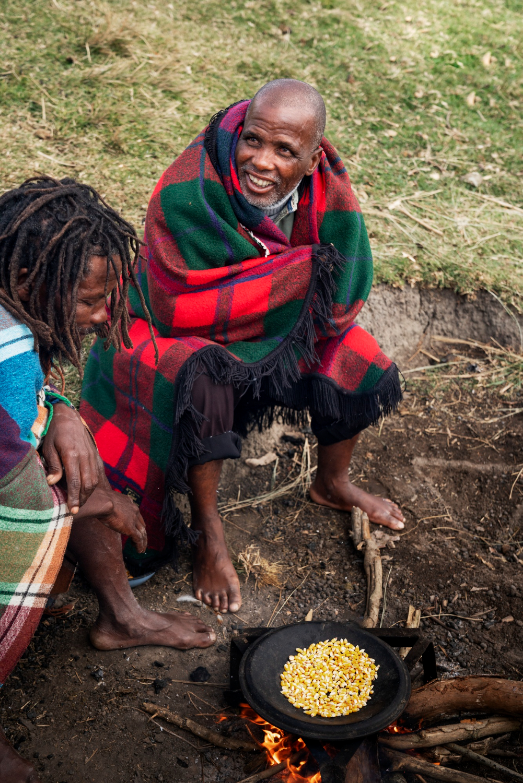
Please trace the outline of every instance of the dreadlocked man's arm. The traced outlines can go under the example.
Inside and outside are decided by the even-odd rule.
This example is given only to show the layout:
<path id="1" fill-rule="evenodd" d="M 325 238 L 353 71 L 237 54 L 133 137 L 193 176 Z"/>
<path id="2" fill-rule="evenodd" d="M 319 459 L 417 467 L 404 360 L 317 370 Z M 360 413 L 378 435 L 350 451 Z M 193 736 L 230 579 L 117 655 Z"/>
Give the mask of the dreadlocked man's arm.
<path id="1" fill-rule="evenodd" d="M 88 499 L 99 483 L 99 456 L 93 441 L 78 412 L 63 403 L 56 403 L 53 409 L 53 418 L 42 444 L 41 453 L 45 460 L 47 471 L 47 480 L 49 485 L 57 484 L 65 475 L 67 486 L 67 505 L 72 514 L 77 514 L 80 508 Z"/>

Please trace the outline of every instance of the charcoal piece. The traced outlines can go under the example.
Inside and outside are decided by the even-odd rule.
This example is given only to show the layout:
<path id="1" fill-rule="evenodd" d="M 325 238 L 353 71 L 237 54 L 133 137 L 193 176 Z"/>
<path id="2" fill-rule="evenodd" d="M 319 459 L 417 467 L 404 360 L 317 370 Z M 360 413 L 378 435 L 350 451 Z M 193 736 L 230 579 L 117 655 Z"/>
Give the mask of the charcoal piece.
<path id="1" fill-rule="evenodd" d="M 190 673 L 189 677 L 191 681 L 196 682 L 207 682 L 210 678 L 210 673 L 204 666 L 200 666 Z"/>
<path id="2" fill-rule="evenodd" d="M 155 693 L 156 694 L 160 693 L 160 691 L 167 687 L 169 683 L 168 679 L 164 679 L 156 678 L 152 683 Z"/>
<path id="3" fill-rule="evenodd" d="M 104 678 L 104 673 L 102 668 L 99 668 L 91 672 L 91 676 L 99 682 L 101 682 Z"/>
<path id="4" fill-rule="evenodd" d="M 188 762 L 184 760 L 179 757 L 177 757 L 176 762 L 177 760 L 177 764 L 183 768 L 188 768 L 189 764 Z"/>

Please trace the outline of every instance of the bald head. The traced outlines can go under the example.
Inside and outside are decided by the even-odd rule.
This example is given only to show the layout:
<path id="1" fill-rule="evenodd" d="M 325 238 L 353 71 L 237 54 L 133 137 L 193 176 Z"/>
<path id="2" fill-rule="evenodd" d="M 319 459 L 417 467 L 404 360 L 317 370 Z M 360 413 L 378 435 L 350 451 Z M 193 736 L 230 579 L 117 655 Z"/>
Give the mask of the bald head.
<path id="1" fill-rule="evenodd" d="M 318 166 L 322 155 L 320 144 L 325 126 L 325 107 L 322 98 L 314 88 L 306 83 L 290 79 L 283 79 L 270 82 L 260 89 L 251 102 L 245 117 L 243 128 L 237 143 L 235 157 L 242 193 L 250 204 L 262 209 L 273 207 L 293 191 L 305 176 L 310 176 Z"/>
<path id="2" fill-rule="evenodd" d="M 294 79 L 278 79 L 267 83 L 258 90 L 251 102 L 250 109 L 261 103 L 265 103 L 273 107 L 284 106 L 299 113 L 310 124 L 313 129 L 314 144 L 317 148 L 320 143 L 325 131 L 326 121 L 326 109 L 324 101 L 320 93 L 310 84 Z"/>

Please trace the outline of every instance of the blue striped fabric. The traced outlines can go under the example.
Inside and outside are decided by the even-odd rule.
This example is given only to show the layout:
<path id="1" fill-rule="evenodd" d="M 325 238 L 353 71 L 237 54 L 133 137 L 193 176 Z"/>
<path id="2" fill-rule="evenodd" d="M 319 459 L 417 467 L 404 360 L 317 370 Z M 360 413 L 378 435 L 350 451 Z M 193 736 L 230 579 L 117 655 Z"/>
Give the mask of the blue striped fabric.
<path id="1" fill-rule="evenodd" d="M 38 353 L 34 351 L 34 338 L 29 328 L 19 322 L 4 308 L 0 304 L 0 405 L 20 429 L 20 438 L 36 447 L 36 438 L 30 430 L 37 417 L 37 396 L 44 383 L 44 375 L 39 362 Z"/>

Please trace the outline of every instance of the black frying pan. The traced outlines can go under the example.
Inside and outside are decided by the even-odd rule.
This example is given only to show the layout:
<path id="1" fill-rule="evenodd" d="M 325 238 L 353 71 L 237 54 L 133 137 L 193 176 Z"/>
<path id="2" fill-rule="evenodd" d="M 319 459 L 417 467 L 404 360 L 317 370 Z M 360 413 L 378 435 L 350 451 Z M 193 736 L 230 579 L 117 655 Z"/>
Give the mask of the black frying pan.
<path id="1" fill-rule="evenodd" d="M 241 661 L 239 674 L 242 691 L 250 706 L 263 718 L 274 726 L 303 738 L 338 741 L 358 738 L 380 731 L 397 719 L 404 710 L 410 696 L 411 686 L 409 673 L 404 663 L 389 645 L 353 623 L 331 622 L 305 622 L 268 631 L 249 646 Z M 312 717 L 292 705 L 281 692 L 280 677 L 285 664 L 298 647 L 306 648 L 312 643 L 334 639 L 347 638 L 349 642 L 365 650 L 380 667 L 377 678 L 373 684 L 374 692 L 367 705 L 357 712 L 349 715 L 333 718 Z"/>

